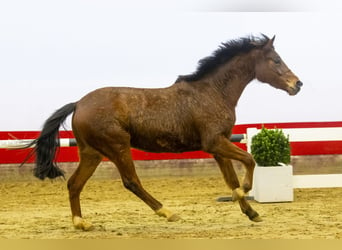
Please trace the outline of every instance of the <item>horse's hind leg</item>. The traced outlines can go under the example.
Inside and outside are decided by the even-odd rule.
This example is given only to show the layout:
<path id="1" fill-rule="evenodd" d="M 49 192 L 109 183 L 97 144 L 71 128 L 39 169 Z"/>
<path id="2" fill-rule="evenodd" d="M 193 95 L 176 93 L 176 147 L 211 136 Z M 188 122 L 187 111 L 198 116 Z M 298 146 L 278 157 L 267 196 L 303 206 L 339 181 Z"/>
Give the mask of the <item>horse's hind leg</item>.
<path id="1" fill-rule="evenodd" d="M 136 173 L 135 167 L 132 159 L 131 154 L 130 147 L 121 145 L 114 146 L 114 150 L 110 153 L 106 155 L 110 160 L 114 162 L 118 169 L 125 187 L 132 192 L 147 204 L 153 210 L 160 216 L 166 217 L 168 221 L 176 221 L 180 219 L 180 217 L 167 209 L 162 207 L 164 206 L 148 193 L 143 187 Z"/>
<path id="2" fill-rule="evenodd" d="M 80 229 L 87 231 L 93 229 L 92 224 L 83 219 L 82 216 L 80 202 L 80 194 L 85 184 L 94 172 L 96 168 L 101 161 L 103 157 L 96 151 L 88 147 L 84 148 L 80 145 L 79 153 L 80 157 L 80 161 L 78 167 L 68 181 L 69 198 L 70 202 L 73 223 L 75 228 Z"/>

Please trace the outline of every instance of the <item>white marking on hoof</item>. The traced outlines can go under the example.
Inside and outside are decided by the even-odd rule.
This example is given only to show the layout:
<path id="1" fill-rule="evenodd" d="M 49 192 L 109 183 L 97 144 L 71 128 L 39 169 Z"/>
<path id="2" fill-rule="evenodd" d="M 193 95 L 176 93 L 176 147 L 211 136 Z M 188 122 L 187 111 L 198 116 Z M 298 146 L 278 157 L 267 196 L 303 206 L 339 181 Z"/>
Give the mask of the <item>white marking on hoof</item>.
<path id="1" fill-rule="evenodd" d="M 89 231 L 94 229 L 93 225 L 82 218 L 77 216 L 74 216 L 73 219 L 73 223 L 75 228 L 77 229 L 81 229 L 85 231 Z"/>
<path id="2" fill-rule="evenodd" d="M 232 195 L 232 201 L 237 201 L 243 199 L 245 195 L 245 193 L 242 188 L 239 187 L 239 188 L 234 189 Z"/>
<path id="3" fill-rule="evenodd" d="M 256 217 L 252 219 L 251 220 L 255 222 L 262 222 L 263 221 L 261 217 L 259 216 Z"/>
<path id="4" fill-rule="evenodd" d="M 173 222 L 180 220 L 181 218 L 179 215 L 175 214 L 174 214 L 166 219 L 168 220 L 166 221 Z"/>
<path id="5" fill-rule="evenodd" d="M 181 219 L 177 214 L 175 214 L 167 209 L 166 208 L 162 208 L 160 209 L 156 211 L 155 211 L 157 215 L 164 217 L 166 217 L 169 222 L 172 222 L 177 221 Z"/>

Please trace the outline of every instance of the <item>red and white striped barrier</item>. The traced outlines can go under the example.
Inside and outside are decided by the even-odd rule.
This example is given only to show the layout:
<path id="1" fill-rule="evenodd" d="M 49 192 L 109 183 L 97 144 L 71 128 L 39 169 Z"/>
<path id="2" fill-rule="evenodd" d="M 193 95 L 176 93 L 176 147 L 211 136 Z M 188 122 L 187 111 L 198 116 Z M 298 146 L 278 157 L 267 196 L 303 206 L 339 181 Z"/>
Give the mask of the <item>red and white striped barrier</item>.
<path id="1" fill-rule="evenodd" d="M 342 142 L 342 127 L 326 127 L 322 128 L 292 128 L 282 129 L 283 133 L 289 136 L 289 141 L 292 142 L 317 142 L 315 143 L 322 142 Z M 260 130 L 256 128 L 247 128 L 247 148 L 250 153 L 251 141 L 252 137 L 256 135 Z"/>
<path id="2" fill-rule="evenodd" d="M 0 149 L 22 149 L 34 141 L 34 139 L 25 139 L 21 140 L 17 139 L 12 139 L 14 140 L 0 140 Z M 68 147 L 77 146 L 77 143 L 75 138 L 60 138 L 59 141 L 59 146 L 62 147 Z"/>
<path id="3" fill-rule="evenodd" d="M 254 124 L 238 125 L 234 127 L 233 132 L 234 134 L 231 139 L 238 146 L 246 150 L 250 147 L 251 138 L 263 127 L 282 129 L 284 133 L 289 135 L 292 151 L 292 155 L 311 155 L 334 154 L 342 154 L 342 122 L 311 122 L 307 123 L 284 123 Z M 0 164 L 6 164 L 11 163 L 20 164 L 26 157 L 29 149 L 20 149 L 34 140 L 29 138 L 38 138 L 40 131 L 18 131 L 20 132 L 12 131 L 10 132 L 0 132 Z M 342 187 L 342 174 L 328 174 L 326 175 L 301 175 L 293 176 L 293 183 L 295 188 L 324 187 Z M 180 154 L 164 153 L 150 153 L 132 149 L 133 160 L 154 160 L 177 159 L 190 159 L 211 158 L 212 156 L 202 151 L 188 152 Z M 61 131 L 60 150 L 57 161 L 62 162 L 78 162 L 78 154 L 75 140 L 71 131 Z M 33 162 L 32 158 L 29 162 Z"/>
<path id="4" fill-rule="evenodd" d="M 246 143 L 252 135 L 247 130 L 259 129 L 263 126 L 267 128 L 277 128 L 281 129 L 286 133 L 290 135 L 291 148 L 291 152 L 293 156 L 304 155 L 313 155 L 342 154 L 342 121 L 340 122 L 315 122 L 293 123 L 280 123 L 254 124 L 236 125 L 233 129 L 233 135 L 232 139 L 236 145 L 245 150 L 247 150 L 248 143 Z M 29 149 L 7 150 L 10 149 L 20 148 L 39 136 L 40 131 L 0 131 L 0 164 L 21 163 L 25 158 Z M 132 149 L 133 160 L 154 160 L 177 159 L 192 159 L 211 158 L 211 155 L 201 151 L 187 152 L 179 154 L 167 153 L 151 153 L 138 150 Z M 62 162 L 77 162 L 79 159 L 75 140 L 72 131 L 60 131 L 60 142 L 61 146 L 57 161 Z M 33 162 L 32 158 L 29 162 Z"/>
<path id="5" fill-rule="evenodd" d="M 289 142 L 318 142 L 322 141 L 327 142 L 329 141 L 334 142 L 342 142 L 342 127 L 334 127 L 330 128 L 326 127 L 327 128 L 304 128 L 282 129 L 283 133 L 289 136 Z M 342 174 L 327 174 L 323 175 L 301 175 L 293 176 L 293 188 L 315 188 L 342 187 Z M 247 149 L 250 153 L 251 145 L 251 140 L 260 130 L 256 128 L 247 128 Z M 254 194 L 253 190 L 251 190 L 250 195 L 253 196 Z"/>

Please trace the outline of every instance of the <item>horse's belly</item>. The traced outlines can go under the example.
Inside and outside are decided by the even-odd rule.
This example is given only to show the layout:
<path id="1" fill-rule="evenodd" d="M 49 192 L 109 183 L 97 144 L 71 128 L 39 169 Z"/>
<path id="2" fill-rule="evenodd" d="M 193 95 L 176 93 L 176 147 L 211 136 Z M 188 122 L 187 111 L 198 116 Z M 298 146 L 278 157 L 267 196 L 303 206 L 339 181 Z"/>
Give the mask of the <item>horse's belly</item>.
<path id="1" fill-rule="evenodd" d="M 139 138 L 132 138 L 131 143 L 132 147 L 151 152 L 169 152 L 178 153 L 183 152 L 200 150 L 201 146 L 200 141 L 195 139 L 196 138 L 190 139 L 178 138 L 174 136 L 163 136 L 148 138 L 144 136 L 140 136 Z"/>

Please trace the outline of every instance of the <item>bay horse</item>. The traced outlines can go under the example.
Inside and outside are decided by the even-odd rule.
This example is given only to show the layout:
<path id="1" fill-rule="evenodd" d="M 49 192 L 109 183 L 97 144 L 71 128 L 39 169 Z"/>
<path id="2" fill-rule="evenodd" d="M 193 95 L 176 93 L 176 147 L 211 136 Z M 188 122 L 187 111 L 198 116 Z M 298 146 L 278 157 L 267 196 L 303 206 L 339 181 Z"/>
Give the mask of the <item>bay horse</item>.
<path id="1" fill-rule="evenodd" d="M 58 138 L 59 128 L 72 112 L 72 128 L 78 147 L 80 160 L 77 168 L 67 182 L 73 224 L 76 229 L 89 230 L 93 228 L 91 223 L 82 218 L 80 202 L 80 194 L 87 181 L 92 175 L 102 159 L 106 157 L 115 164 L 119 172 L 124 186 L 148 205 L 157 215 L 166 217 L 168 221 L 177 221 L 180 217 L 166 208 L 144 189 L 137 175 L 130 151 L 131 147 L 150 152 L 181 152 L 202 150 L 211 154 L 217 162 L 227 184 L 233 191 L 233 200 L 238 201 L 241 209 L 253 222 L 261 221 L 259 214 L 253 209 L 245 198 L 245 194 L 251 190 L 255 163 L 251 155 L 233 144 L 229 139 L 236 119 L 235 108 L 240 97 L 247 84 L 255 79 L 285 91 L 290 95 L 297 95 L 303 84 L 299 79 L 286 65 L 275 50 L 273 45 L 275 37 L 271 39 L 264 35 L 243 37 L 223 43 L 213 54 L 199 61 L 196 71 L 192 74 L 179 76 L 173 85 L 166 88 L 152 89 L 121 87 L 111 87 L 101 88 L 89 93 L 76 102 L 70 103 L 59 109 L 47 119 L 38 138 L 28 146 L 34 146 L 32 153 L 36 153 L 36 164 L 33 174 L 40 179 L 64 176 L 63 171 L 55 164 L 56 154 L 59 145 Z M 241 161 L 247 170 L 241 186 L 230 159 Z"/>

